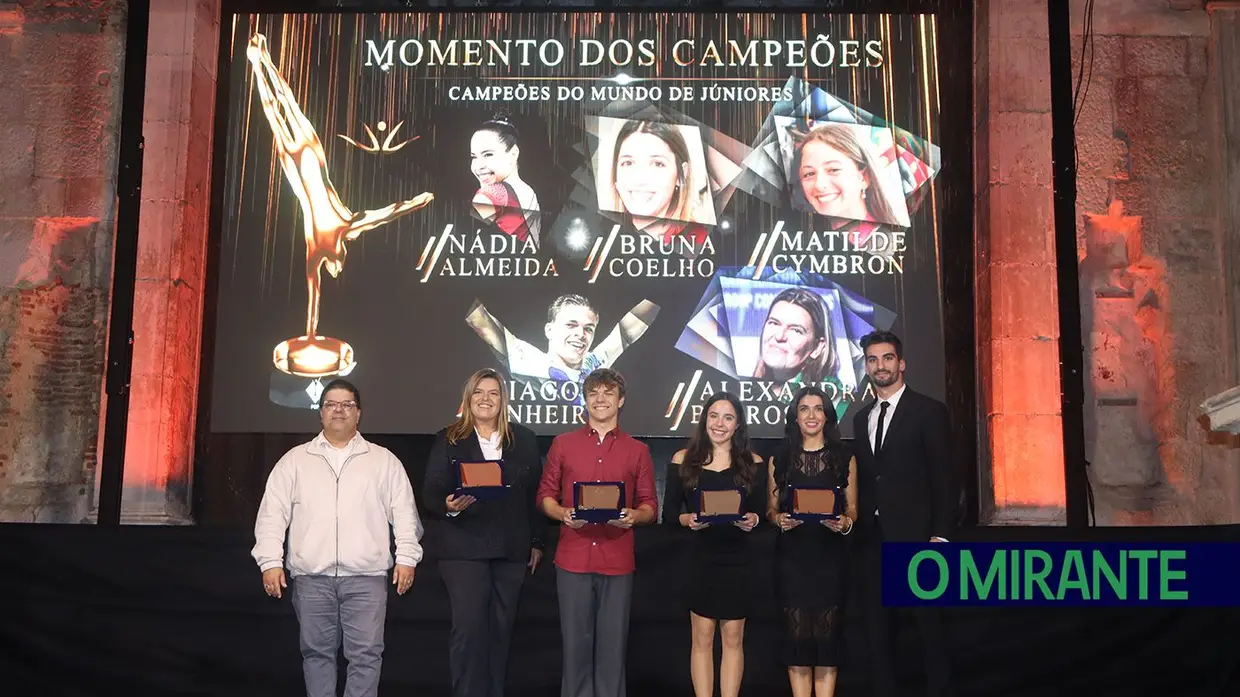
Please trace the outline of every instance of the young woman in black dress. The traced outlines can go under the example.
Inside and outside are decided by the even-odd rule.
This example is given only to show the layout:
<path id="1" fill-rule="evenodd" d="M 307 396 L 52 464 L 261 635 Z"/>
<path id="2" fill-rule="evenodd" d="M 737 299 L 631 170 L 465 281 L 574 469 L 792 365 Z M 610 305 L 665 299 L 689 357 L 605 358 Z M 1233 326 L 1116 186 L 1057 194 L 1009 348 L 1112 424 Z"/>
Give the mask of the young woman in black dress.
<path id="1" fill-rule="evenodd" d="M 798 390 L 787 412 L 784 444 L 768 466 L 770 486 L 768 516 L 780 531 L 775 554 L 775 588 L 784 626 L 781 656 L 788 670 L 793 697 L 831 697 L 835 691 L 838 662 L 842 655 L 842 630 L 846 553 L 843 536 L 851 533 L 857 510 L 856 462 L 840 435 L 836 413 L 824 391 L 811 385 Z M 810 524 L 790 517 L 786 511 L 791 486 L 841 487 L 845 492 L 844 514 L 839 518 Z"/>
<path id="2" fill-rule="evenodd" d="M 664 523 L 681 525 L 694 531 L 687 594 L 692 629 L 691 676 L 696 697 L 711 697 L 714 693 L 714 643 L 717 623 L 722 640 L 722 657 L 719 673 L 721 697 L 737 697 L 744 669 L 743 634 L 751 598 L 751 564 L 748 535 L 759 522 L 766 505 L 765 469 L 761 467 L 761 458 L 750 450 L 741 402 L 729 393 L 717 393 L 705 404 L 696 432 L 685 449 L 676 452 L 668 471 L 665 493 Z M 698 521 L 700 490 L 744 489 L 745 517 L 740 520 L 720 526 Z"/>

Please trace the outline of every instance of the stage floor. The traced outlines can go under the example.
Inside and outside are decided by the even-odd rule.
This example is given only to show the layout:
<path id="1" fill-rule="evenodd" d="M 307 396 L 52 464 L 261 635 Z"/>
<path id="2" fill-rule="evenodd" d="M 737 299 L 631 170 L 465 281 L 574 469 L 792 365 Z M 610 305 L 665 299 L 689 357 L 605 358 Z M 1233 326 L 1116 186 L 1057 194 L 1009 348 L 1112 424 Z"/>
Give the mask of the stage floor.
<path id="1" fill-rule="evenodd" d="M 0 524 L 0 593 L 6 607 L 0 629 L 0 683 L 5 694 L 56 697 L 87 695 L 275 697 L 303 695 L 295 620 L 289 602 L 266 598 L 250 555 L 250 531 L 201 528 L 102 528 Z M 1240 654 L 1234 643 L 1240 624 L 1238 609 L 968 608 L 947 611 L 959 694 L 990 697 L 1084 695 L 1165 696 L 1240 694 Z M 638 571 L 635 584 L 628 671 L 630 695 L 692 695 L 688 671 L 689 624 L 683 604 L 685 531 L 657 526 L 638 530 Z M 446 592 L 432 561 L 421 565 L 411 594 L 391 601 L 381 695 L 448 695 Z M 514 642 L 507 694 L 513 697 L 558 695 L 560 646 L 553 568 L 546 562 L 525 588 Z M 744 696 L 788 695 L 786 678 L 775 661 L 776 637 L 773 605 L 766 601 L 747 627 Z M 1120 540 L 1240 540 L 1240 528 L 1096 529 L 1089 536 Z M 968 539 L 1067 539 L 1062 530 L 1004 528 L 969 531 Z M 858 652 L 852 650 L 840 673 L 840 697 L 868 694 Z M 770 574 L 760 573 L 755 587 L 762 598 L 771 598 Z M 917 684 L 919 661 L 910 656 L 909 685 Z M 769 556 L 773 535 L 759 537 L 765 560 Z"/>

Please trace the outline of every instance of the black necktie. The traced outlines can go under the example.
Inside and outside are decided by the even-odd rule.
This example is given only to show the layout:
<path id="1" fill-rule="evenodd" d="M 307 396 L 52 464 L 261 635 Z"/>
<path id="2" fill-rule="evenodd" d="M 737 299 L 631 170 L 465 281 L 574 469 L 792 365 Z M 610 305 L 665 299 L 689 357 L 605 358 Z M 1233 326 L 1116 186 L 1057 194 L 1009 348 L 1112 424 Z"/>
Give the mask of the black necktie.
<path id="1" fill-rule="evenodd" d="M 880 403 L 880 410 L 875 437 L 874 446 L 874 454 L 877 455 L 881 452 L 883 441 L 883 434 L 885 418 L 889 404 L 886 400 Z"/>

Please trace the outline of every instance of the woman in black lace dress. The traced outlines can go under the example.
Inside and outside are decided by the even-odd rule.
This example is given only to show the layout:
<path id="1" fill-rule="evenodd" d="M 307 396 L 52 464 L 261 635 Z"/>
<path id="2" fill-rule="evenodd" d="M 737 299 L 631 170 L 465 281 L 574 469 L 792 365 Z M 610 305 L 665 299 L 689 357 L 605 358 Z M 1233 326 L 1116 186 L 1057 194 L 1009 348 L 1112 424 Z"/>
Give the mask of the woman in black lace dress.
<path id="1" fill-rule="evenodd" d="M 810 386 L 798 390 L 787 412 L 785 441 L 778 455 L 770 460 L 768 516 L 781 532 L 777 542 L 775 564 L 777 600 L 785 627 L 780 656 L 788 669 L 793 697 L 830 697 L 835 691 L 838 662 L 842 655 L 842 622 L 847 556 L 843 536 L 851 532 L 857 511 L 856 463 L 840 435 L 835 410 L 821 389 Z M 839 487 L 845 490 L 845 512 L 840 518 L 811 523 L 793 519 L 787 514 L 790 485 Z"/>
<path id="2" fill-rule="evenodd" d="M 667 474 L 663 523 L 681 525 L 694 531 L 687 591 L 692 637 L 690 672 L 696 696 L 711 697 L 714 693 L 714 648 L 716 625 L 722 638 L 722 654 L 719 674 L 721 697 L 737 697 L 744 669 L 743 638 L 745 620 L 750 609 L 752 564 L 748 535 L 761 519 L 760 514 L 765 511 L 767 491 L 765 468 L 761 467 L 761 458 L 750 450 L 741 403 L 729 393 L 717 393 L 705 405 L 697 430 L 686 448 L 675 453 Z M 698 521 L 700 490 L 744 489 L 745 518 L 731 523 L 712 524 Z"/>

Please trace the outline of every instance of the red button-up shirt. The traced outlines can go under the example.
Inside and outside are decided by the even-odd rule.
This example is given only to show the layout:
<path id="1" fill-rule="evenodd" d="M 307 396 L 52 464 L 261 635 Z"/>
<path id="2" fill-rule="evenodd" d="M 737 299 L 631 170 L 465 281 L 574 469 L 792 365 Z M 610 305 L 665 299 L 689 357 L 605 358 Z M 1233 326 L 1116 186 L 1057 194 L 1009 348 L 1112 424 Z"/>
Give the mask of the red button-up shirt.
<path id="1" fill-rule="evenodd" d="M 657 514 L 657 495 L 651 455 L 647 446 L 615 427 L 600 441 L 597 431 L 588 426 L 556 436 L 546 458 L 537 495 L 539 504 L 546 498 L 552 498 L 565 508 L 573 507 L 575 482 L 620 481 L 625 483 L 625 507 L 633 509 L 646 505 Z M 562 525 L 554 564 L 568 572 L 619 575 L 631 573 L 635 568 L 633 531 L 608 524 L 588 523 L 577 530 Z"/>

